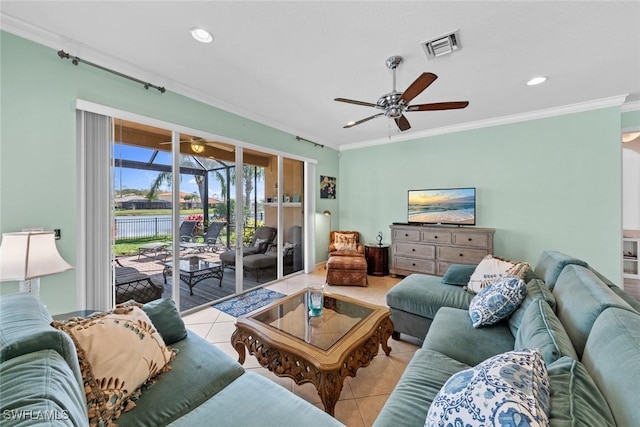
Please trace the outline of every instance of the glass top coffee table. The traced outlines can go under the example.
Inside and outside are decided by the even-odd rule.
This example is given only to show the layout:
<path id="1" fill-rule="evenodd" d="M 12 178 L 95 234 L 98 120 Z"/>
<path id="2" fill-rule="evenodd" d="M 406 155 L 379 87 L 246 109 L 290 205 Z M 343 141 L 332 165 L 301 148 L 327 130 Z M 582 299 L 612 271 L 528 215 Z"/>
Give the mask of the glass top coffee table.
<path id="1" fill-rule="evenodd" d="M 389 308 L 366 303 L 344 296 L 325 292 L 323 313 L 318 317 L 310 317 L 306 290 L 281 299 L 251 314 L 238 318 L 230 341 L 239 355 L 239 363 L 243 364 L 245 360 L 245 348 L 265 367 L 279 376 L 290 377 L 298 384 L 310 382 L 315 385 L 327 413 L 334 415 L 335 406 L 347 376 L 355 377 L 357 369 L 368 366 L 378 353 L 381 343 L 386 356 L 392 351 L 387 342 L 393 331 Z"/>
<path id="2" fill-rule="evenodd" d="M 190 295 L 193 295 L 193 287 L 201 281 L 210 278 L 215 278 L 219 279 L 219 286 L 221 286 L 223 275 L 223 270 L 220 262 L 212 262 L 203 260 L 195 256 L 179 260 L 179 275 L 181 280 L 189 286 Z M 164 283 L 167 284 L 167 276 L 171 275 L 173 264 L 171 261 L 164 264 L 163 275 Z"/>

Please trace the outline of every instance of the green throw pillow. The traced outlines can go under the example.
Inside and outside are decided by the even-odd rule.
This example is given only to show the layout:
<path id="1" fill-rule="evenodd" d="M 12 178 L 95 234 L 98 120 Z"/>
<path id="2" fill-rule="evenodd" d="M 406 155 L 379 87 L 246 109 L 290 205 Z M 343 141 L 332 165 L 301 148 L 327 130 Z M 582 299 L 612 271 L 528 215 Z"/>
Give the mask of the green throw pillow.
<path id="1" fill-rule="evenodd" d="M 561 323 L 548 304 L 543 300 L 539 300 L 529 305 L 522 319 L 522 324 L 515 336 L 514 349 L 535 348 L 539 349 L 546 364 L 548 365 L 554 362 L 564 355 L 578 360 L 578 357 L 572 343 L 567 333 Z"/>
<path id="2" fill-rule="evenodd" d="M 149 317 L 156 329 L 163 339 L 166 345 L 170 345 L 187 337 L 186 327 L 176 307 L 175 303 L 172 299 L 162 298 L 150 302 L 143 305 L 142 308 Z"/>
<path id="3" fill-rule="evenodd" d="M 583 365 L 579 362 L 566 356 L 548 366 L 547 370 L 550 384 L 550 406 L 551 410 L 549 419 L 550 423 L 556 427 L 593 426 L 615 426 L 616 424 L 607 402 Z"/>
<path id="4" fill-rule="evenodd" d="M 448 268 L 441 280 L 445 284 L 452 285 L 463 286 L 467 285 L 473 272 L 475 271 L 476 265 L 451 264 Z"/>

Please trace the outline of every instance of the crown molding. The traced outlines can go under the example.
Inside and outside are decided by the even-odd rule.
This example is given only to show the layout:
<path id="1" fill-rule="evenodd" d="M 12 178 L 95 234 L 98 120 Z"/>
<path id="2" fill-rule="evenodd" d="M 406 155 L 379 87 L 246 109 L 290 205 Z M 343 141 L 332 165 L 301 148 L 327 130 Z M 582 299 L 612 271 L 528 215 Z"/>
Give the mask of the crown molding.
<path id="1" fill-rule="evenodd" d="M 166 87 L 167 90 L 221 110 L 278 130 L 291 135 L 295 141 L 295 135 L 302 135 L 306 138 L 317 142 L 338 151 L 339 147 L 315 135 L 310 135 L 302 130 L 298 129 L 262 115 L 254 111 L 245 109 L 179 82 L 162 75 L 143 68 L 112 55 L 93 48 L 77 41 L 57 34 L 25 22 L 0 11 L 0 29 L 57 51 L 61 49 L 72 55 L 97 64 L 157 85 Z"/>
<path id="2" fill-rule="evenodd" d="M 392 137 L 390 142 L 388 138 L 383 138 L 370 141 L 365 141 L 342 146 L 340 151 L 343 151 L 411 140 L 452 133 L 472 130 L 503 125 L 546 118 L 575 113 L 622 105 L 626 99 L 627 95 L 618 96 L 546 109 L 539 110 L 530 112 L 471 122 L 413 133 L 405 136 L 401 135 Z"/>
<path id="3" fill-rule="evenodd" d="M 629 112 L 636 111 L 640 110 L 640 101 L 636 101 L 634 102 L 627 102 L 622 105 L 621 110 L 623 112 Z"/>

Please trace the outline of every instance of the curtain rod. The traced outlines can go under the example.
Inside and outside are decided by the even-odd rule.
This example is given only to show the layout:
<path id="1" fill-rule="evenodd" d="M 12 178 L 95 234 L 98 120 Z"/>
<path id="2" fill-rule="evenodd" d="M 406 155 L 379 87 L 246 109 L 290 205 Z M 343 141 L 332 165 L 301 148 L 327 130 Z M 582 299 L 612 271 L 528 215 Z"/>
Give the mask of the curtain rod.
<path id="1" fill-rule="evenodd" d="M 318 147 L 324 148 L 324 145 L 322 144 L 317 143 L 304 138 L 299 136 L 295 136 L 296 140 L 301 141 L 309 142 L 310 143 L 317 147 L 320 146 Z"/>
<path id="2" fill-rule="evenodd" d="M 110 69 L 90 62 L 71 55 L 67 53 L 62 50 L 58 51 L 58 56 L 62 59 L 70 59 L 74 65 L 78 65 L 79 63 L 83 63 L 93 67 L 95 67 L 108 72 L 141 84 L 142 84 L 147 91 L 150 87 L 155 89 L 162 93 L 163 93 L 167 90 L 163 87 L 160 87 L 152 84 Z"/>

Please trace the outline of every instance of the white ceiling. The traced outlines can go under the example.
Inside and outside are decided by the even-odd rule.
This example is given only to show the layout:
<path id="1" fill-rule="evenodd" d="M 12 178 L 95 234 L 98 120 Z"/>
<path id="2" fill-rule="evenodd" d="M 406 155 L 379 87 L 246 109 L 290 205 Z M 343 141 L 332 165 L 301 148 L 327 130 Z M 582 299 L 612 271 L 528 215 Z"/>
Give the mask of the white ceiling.
<path id="1" fill-rule="evenodd" d="M 158 85 L 319 143 L 342 149 L 444 131 L 459 126 L 472 126 L 502 118 L 628 95 L 626 101 L 636 107 L 640 97 L 640 1 L 497 1 L 385 1 L 316 1 L 127 1 L 45 2 L 3 0 L 0 4 L 2 29 Z M 468 100 L 471 104 L 464 110 L 405 113 L 413 128 L 400 135 L 394 122 L 382 117 L 345 130 L 342 125 L 378 113 L 374 108 L 334 102 L 335 96 L 373 102 L 392 90 L 392 73 L 384 63 L 391 54 L 405 57 L 397 72 L 397 89 L 403 91 L 421 72 L 434 72 L 440 78 L 412 102 L 419 103 Z M 463 49 L 434 60 L 428 60 L 419 43 L 457 29 Z M 203 44 L 193 41 L 188 31 L 193 26 L 205 27 L 216 37 L 213 43 Z M 545 84 L 531 88 L 524 83 L 536 74 L 550 77 Z"/>

